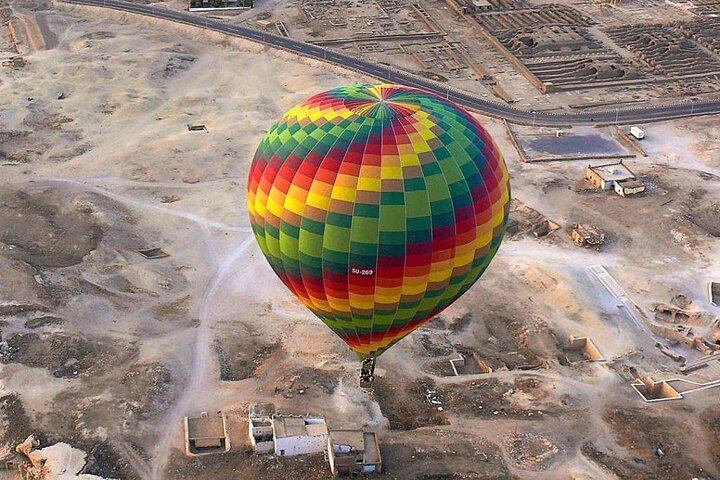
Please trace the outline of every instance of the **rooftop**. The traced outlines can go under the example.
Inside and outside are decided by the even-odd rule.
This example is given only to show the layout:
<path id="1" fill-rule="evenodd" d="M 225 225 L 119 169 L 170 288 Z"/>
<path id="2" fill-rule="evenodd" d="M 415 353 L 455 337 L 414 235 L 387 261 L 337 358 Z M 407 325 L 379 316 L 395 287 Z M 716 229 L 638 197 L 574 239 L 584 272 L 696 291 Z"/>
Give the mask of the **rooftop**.
<path id="1" fill-rule="evenodd" d="M 191 417 L 187 417 L 188 433 L 189 439 L 220 438 L 225 438 L 224 419 L 222 415 L 209 415 L 207 416 Z"/>
<path id="2" fill-rule="evenodd" d="M 645 185 L 642 181 L 634 179 L 629 179 L 631 180 L 625 180 L 618 182 L 622 187 L 627 188 L 635 188 L 642 187 Z"/>
<path id="3" fill-rule="evenodd" d="M 273 423 L 276 438 L 281 438 L 293 436 L 311 436 L 328 435 L 328 430 L 324 420 L 325 419 L 317 418 L 289 417 L 280 416 L 276 416 Z"/>
<path id="4" fill-rule="evenodd" d="M 587 167 L 606 181 L 613 181 L 632 180 L 636 178 L 635 174 L 626 166 L 622 162 L 593 166 L 589 166 Z"/>
<path id="5" fill-rule="evenodd" d="M 364 459 L 365 463 L 376 463 L 380 461 L 380 453 L 376 434 L 373 432 L 364 432 L 363 435 L 365 447 L 364 454 Z"/>
<path id="6" fill-rule="evenodd" d="M 365 447 L 364 442 L 363 430 L 332 430 L 329 432 L 331 439 L 331 443 L 334 445 L 345 445 L 350 447 L 354 450 L 363 451 Z"/>
<path id="7" fill-rule="evenodd" d="M 351 447 L 351 451 L 344 454 L 363 453 L 363 462 L 369 464 L 380 462 L 380 452 L 378 447 L 376 434 L 373 432 L 367 432 L 360 430 L 331 430 L 329 433 L 332 445 L 339 445 Z M 341 456 L 345 453 L 336 451 L 335 455 Z"/>

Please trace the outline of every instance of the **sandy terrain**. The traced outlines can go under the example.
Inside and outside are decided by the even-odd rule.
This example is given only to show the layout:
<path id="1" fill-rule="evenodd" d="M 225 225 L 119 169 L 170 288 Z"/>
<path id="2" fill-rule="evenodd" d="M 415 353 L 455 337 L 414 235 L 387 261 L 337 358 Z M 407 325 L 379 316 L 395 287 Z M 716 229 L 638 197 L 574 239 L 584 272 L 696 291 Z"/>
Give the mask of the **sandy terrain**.
<path id="1" fill-rule="evenodd" d="M 629 320 L 587 267 L 601 263 L 644 309 L 683 293 L 710 320 L 720 313 L 706 298 L 707 281 L 720 275 L 720 247 L 713 210 L 720 197 L 720 153 L 717 117 L 652 125 L 643 144 L 649 155 L 626 161 L 648 185 L 648 193 L 635 199 L 592 191 L 582 181 L 585 162 L 520 163 L 500 122 L 481 118 L 506 152 L 515 199 L 539 214 L 514 213 L 515 226 L 483 279 L 449 310 L 381 356 L 377 389 L 371 393 L 357 388 L 357 363 L 350 351 L 288 293 L 272 273 L 251 237 L 245 204 L 245 177 L 254 149 L 264 132 L 287 107 L 318 91 L 367 78 L 244 42 L 127 15 L 25 1 L 11 7 L 29 18 L 42 15 L 40 36 L 51 34 L 26 56 L 26 68 L 0 70 L 0 352 L 0 440 L 11 447 L 35 431 L 47 445 L 63 441 L 90 454 L 86 473 L 124 479 L 225 478 L 242 471 L 243 478 L 325 478 L 330 474 L 321 457 L 282 463 L 250 455 L 242 434 L 229 454 L 192 461 L 183 456 L 182 417 L 192 412 L 224 410 L 240 423 L 250 402 L 271 401 L 283 412 L 322 414 L 333 428 L 366 425 L 379 431 L 388 478 L 669 479 L 720 475 L 715 407 L 717 390 L 697 392 L 680 401 L 646 405 L 630 386 L 626 372 L 678 374 L 679 365 L 654 346 L 658 338 Z M 590 336 L 610 363 L 606 365 L 564 362 L 565 340 L 569 334 Z M 609 237 L 601 252 L 575 247 L 568 234 L 569 224 L 597 224 Z M 449 359 L 473 351 L 493 368 L 493 374 L 448 376 Z M 563 228 L 537 239 L 530 230 L 537 218 L 550 218 Z M 160 246 L 170 257 L 149 261 L 135 251 Z M 189 132 L 186 124 L 205 123 L 208 132 Z M 681 349 L 689 361 L 701 352 Z"/>

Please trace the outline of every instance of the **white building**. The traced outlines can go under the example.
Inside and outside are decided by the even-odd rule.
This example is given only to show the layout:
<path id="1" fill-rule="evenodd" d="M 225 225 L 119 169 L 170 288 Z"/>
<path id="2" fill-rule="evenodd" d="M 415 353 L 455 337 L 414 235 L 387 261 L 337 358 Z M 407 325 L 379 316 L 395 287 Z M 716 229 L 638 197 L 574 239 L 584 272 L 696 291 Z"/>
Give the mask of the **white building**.
<path id="1" fill-rule="evenodd" d="M 634 180 L 628 180 L 615 183 L 614 189 L 617 194 L 623 197 L 640 193 L 645 192 L 646 188 L 644 183 L 641 181 L 636 179 Z"/>
<path id="2" fill-rule="evenodd" d="M 625 165 L 621 162 L 594 166 L 588 165 L 585 176 L 588 181 L 597 188 L 608 190 L 612 189 L 619 195 L 624 197 L 644 192 L 646 188 L 643 182 L 637 179 L 636 175 Z"/>
<path id="3" fill-rule="evenodd" d="M 273 435 L 275 454 L 281 456 L 290 456 L 294 455 L 325 452 L 327 446 L 328 430 L 324 419 L 320 418 L 289 416 L 275 416 L 273 420 Z"/>

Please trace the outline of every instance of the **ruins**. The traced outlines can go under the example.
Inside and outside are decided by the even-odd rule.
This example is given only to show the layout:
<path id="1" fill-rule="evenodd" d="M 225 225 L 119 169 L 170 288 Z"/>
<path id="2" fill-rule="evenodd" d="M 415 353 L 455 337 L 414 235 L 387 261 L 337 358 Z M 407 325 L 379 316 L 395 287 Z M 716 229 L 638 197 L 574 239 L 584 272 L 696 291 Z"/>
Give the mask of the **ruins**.
<path id="1" fill-rule="evenodd" d="M 19 56 L 13 56 L 5 60 L 2 61 L 2 66 L 7 67 L 17 68 L 21 68 L 25 67 L 26 63 L 23 57 Z"/>
<path id="2" fill-rule="evenodd" d="M 720 282 L 712 281 L 708 283 L 708 296 L 711 303 L 716 306 L 720 306 Z"/>
<path id="3" fill-rule="evenodd" d="M 639 101 L 643 97 L 702 95 L 719 90 L 717 36 L 712 34 L 719 25 L 708 4 L 692 4 L 699 12 L 709 12 L 690 21 L 673 21 L 668 29 L 661 23 L 641 22 L 628 25 L 628 20 L 636 10 L 651 18 L 650 10 L 636 3 L 609 2 L 615 7 L 603 7 L 598 4 L 536 4 L 528 1 L 446 0 L 448 9 L 412 1 L 386 0 L 360 4 L 351 0 L 303 0 L 296 8 L 300 16 L 292 16 L 293 7 L 274 9 L 272 22 L 257 20 L 267 27 L 275 26 L 281 35 L 293 37 L 319 45 L 353 52 L 365 58 L 378 60 L 452 86 L 464 88 L 481 85 L 480 91 L 508 102 L 524 100 L 550 108 L 558 106 L 552 97 L 527 99 L 520 87 L 527 82 L 540 93 L 598 91 L 597 98 L 608 98 L 599 102 L 573 101 L 564 106 L 580 107 Z"/>
<path id="4" fill-rule="evenodd" d="M 592 247 L 599 251 L 600 247 L 605 241 L 605 235 L 596 227 L 591 225 L 575 224 L 571 231 L 571 237 L 577 246 L 586 247 Z"/>
<path id="5" fill-rule="evenodd" d="M 682 398 L 682 395 L 676 390 L 666 381 L 654 381 L 648 377 L 642 377 L 639 383 L 635 383 L 631 384 L 642 398 L 647 402 L 652 402 L 668 400 L 677 400 Z"/>
<path id="6" fill-rule="evenodd" d="M 597 362 L 602 362 L 606 360 L 595 345 L 590 338 L 578 336 L 570 335 L 568 339 L 568 350 L 572 351 L 579 352 L 582 358 L 582 361 Z M 574 361 L 568 359 L 571 363 Z"/>
<path id="7" fill-rule="evenodd" d="M 461 353 L 459 358 L 449 360 L 450 363 L 455 376 L 463 375 L 484 374 L 492 373 L 493 369 L 474 352 L 468 353 Z"/>
<path id="8" fill-rule="evenodd" d="M 157 259 L 164 258 L 170 256 L 165 251 L 158 247 L 153 248 L 138 250 L 138 253 L 142 256 L 147 259 Z"/>

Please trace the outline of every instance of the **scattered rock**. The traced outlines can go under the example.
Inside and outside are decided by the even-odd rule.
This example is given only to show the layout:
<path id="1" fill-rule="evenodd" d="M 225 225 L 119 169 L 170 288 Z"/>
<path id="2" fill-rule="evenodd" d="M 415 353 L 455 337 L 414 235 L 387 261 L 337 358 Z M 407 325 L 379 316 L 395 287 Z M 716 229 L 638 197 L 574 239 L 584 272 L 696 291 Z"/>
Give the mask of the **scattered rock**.
<path id="1" fill-rule="evenodd" d="M 89 474 L 80 474 L 86 463 L 87 454 L 82 450 L 74 448 L 66 443 L 58 443 L 38 450 L 40 443 L 35 436 L 31 435 L 23 442 L 16 447 L 17 452 L 23 454 L 31 464 L 23 466 L 24 479 L 33 480 L 102 480 L 104 478 Z"/>
<path id="2" fill-rule="evenodd" d="M 682 309 L 686 309 L 692 304 L 692 300 L 682 294 L 676 294 L 671 301 L 671 303 L 678 307 Z"/>
<path id="3" fill-rule="evenodd" d="M 97 375 L 105 372 L 128 359 L 137 353 L 137 347 L 133 344 L 123 344 L 114 339 L 106 338 L 96 339 L 92 341 L 82 336 L 55 332 L 51 333 L 30 333 L 16 334 L 8 338 L 6 344 L 1 350 L 0 363 L 18 363 L 31 367 L 47 368 L 55 377 L 74 377 L 80 375 Z"/>
<path id="4" fill-rule="evenodd" d="M 14 316 L 20 314 L 35 312 L 40 311 L 46 311 L 47 307 L 37 304 L 28 304 L 12 302 L 4 302 L 0 304 L 0 316 Z"/>
<path id="5" fill-rule="evenodd" d="M 176 195 L 163 195 L 161 199 L 161 203 L 167 204 L 176 202 L 180 200 L 182 198 Z"/>
<path id="6" fill-rule="evenodd" d="M 547 469 L 555 456 L 560 452 L 560 448 L 545 437 L 532 433 L 516 433 L 506 439 L 505 445 L 508 450 L 509 455 L 516 465 L 524 470 L 531 470 L 535 471 Z"/>
<path id="7" fill-rule="evenodd" d="M 24 324 L 25 328 L 30 329 L 35 329 L 44 326 L 51 325 L 55 325 L 62 324 L 63 322 L 62 318 L 50 315 L 46 315 L 27 320 Z"/>

